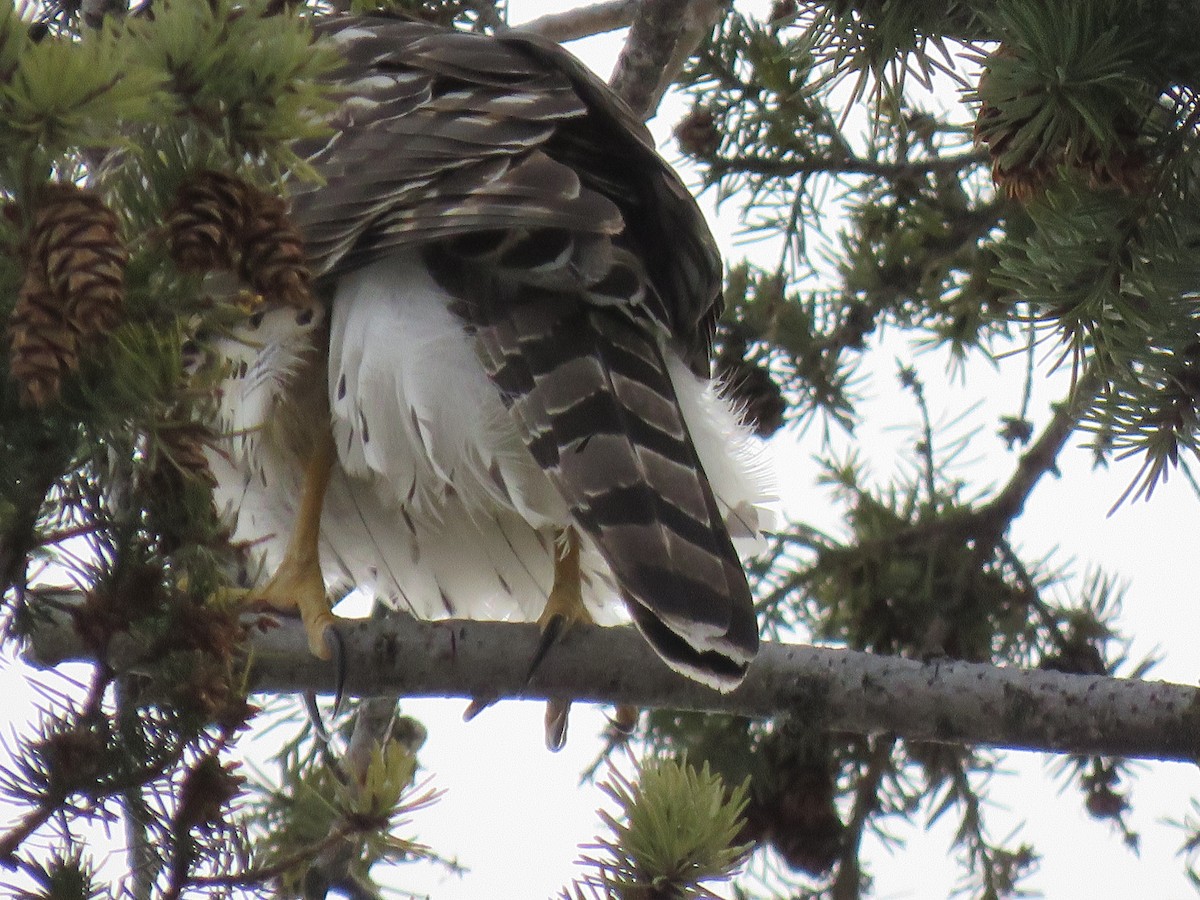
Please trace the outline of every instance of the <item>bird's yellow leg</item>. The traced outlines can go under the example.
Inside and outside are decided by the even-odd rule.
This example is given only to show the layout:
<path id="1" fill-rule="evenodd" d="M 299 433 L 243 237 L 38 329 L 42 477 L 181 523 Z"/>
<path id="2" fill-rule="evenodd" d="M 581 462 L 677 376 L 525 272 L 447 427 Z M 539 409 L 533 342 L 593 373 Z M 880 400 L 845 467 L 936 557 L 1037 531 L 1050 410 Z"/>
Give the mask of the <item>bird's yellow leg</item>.
<path id="1" fill-rule="evenodd" d="M 305 628 L 311 652 L 320 659 L 329 659 L 332 654 L 326 639 L 326 632 L 334 622 L 319 560 L 319 539 L 322 508 L 336 452 L 331 431 L 323 429 L 305 466 L 296 518 L 282 563 L 266 585 L 250 593 L 248 600 L 255 603 L 263 603 L 282 611 L 298 610 Z"/>
<path id="2" fill-rule="evenodd" d="M 544 609 L 537 621 L 543 634 L 530 671 L 531 676 L 553 643 L 575 624 L 581 622 L 592 623 L 593 619 L 582 602 L 582 582 L 580 562 L 580 543 L 578 534 L 572 526 L 565 530 L 563 548 L 555 557 L 553 584 Z M 545 741 L 550 750 L 557 751 L 565 744 L 571 700 L 567 699 L 552 699 L 547 701 L 545 717 Z"/>
<path id="3" fill-rule="evenodd" d="M 555 556 L 553 584 L 545 606 L 537 622 L 547 640 L 552 642 L 577 622 L 592 623 L 592 618 L 583 603 L 581 594 L 582 580 L 580 561 L 580 539 L 574 527 L 568 526 L 564 533 L 563 548 Z"/>

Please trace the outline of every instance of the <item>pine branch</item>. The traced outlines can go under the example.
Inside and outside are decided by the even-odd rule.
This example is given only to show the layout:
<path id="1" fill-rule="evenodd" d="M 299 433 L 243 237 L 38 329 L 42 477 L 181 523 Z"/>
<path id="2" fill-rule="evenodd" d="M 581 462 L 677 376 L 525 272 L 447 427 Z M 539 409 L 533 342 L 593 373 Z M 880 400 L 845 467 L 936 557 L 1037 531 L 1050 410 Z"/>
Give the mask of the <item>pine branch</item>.
<path id="1" fill-rule="evenodd" d="M 854 900 L 861 896 L 862 876 L 860 851 L 863 837 L 874 815 L 878 812 L 881 785 L 891 766 L 893 752 L 896 746 L 895 735 L 880 735 L 872 743 L 865 770 L 857 780 L 854 791 L 854 799 L 840 855 L 837 873 L 830 890 L 831 900 Z"/>
<path id="2" fill-rule="evenodd" d="M 578 625 L 552 650 L 531 682 L 526 675 L 541 636 L 536 624 L 457 620 L 419 621 L 397 614 L 387 619 L 345 620 L 340 627 L 350 665 L 344 689 L 351 697 L 384 695 L 458 697 L 481 700 L 563 698 L 643 707 L 726 712 L 762 718 L 787 711 L 834 731 L 868 734 L 885 732 L 913 740 L 1065 753 L 1192 761 L 1200 754 L 1200 690 L 1183 685 L 1000 667 L 945 660 L 925 662 L 844 650 L 776 643 L 765 643 L 741 688 L 723 695 L 668 670 L 634 629 Z M 270 693 L 312 691 L 333 693 L 334 668 L 310 655 L 302 627 L 292 621 L 254 630 L 250 646 L 252 690 Z M 26 659 L 42 668 L 87 657 L 65 614 L 58 612 L 33 632 Z M 112 666 L 135 667 L 140 648 L 113 643 Z"/>
<path id="3" fill-rule="evenodd" d="M 640 5 L 639 0 L 611 0 L 586 7 L 545 15 L 513 27 L 514 31 L 538 34 L 556 42 L 563 43 L 628 27 Z"/>
<path id="4" fill-rule="evenodd" d="M 652 117 L 663 94 L 673 81 L 691 54 L 711 29 L 724 7 L 722 0 L 643 0 L 632 22 L 628 38 L 617 61 L 609 86 L 636 112 L 644 118 Z"/>
<path id="5" fill-rule="evenodd" d="M 132 900 L 149 900 L 153 895 L 154 884 L 161 862 L 150 835 L 151 815 L 146 802 L 144 785 L 136 785 L 129 788 L 122 799 L 125 831 L 128 848 L 130 877 L 129 890 Z M 117 727 L 127 728 L 131 725 L 136 714 L 136 697 L 129 677 L 116 678 L 115 689 Z"/>
<path id="6" fill-rule="evenodd" d="M 944 535 L 950 534 L 974 537 L 979 543 L 979 549 L 999 545 L 1013 520 L 1020 515 L 1027 500 L 1043 476 L 1055 470 L 1059 454 L 1085 414 L 1102 383 L 1095 373 L 1089 370 L 1082 374 L 1067 398 L 1055 405 L 1053 415 L 1041 434 L 1021 456 L 1011 478 L 991 500 L 977 507 L 960 509 L 916 523 L 893 534 L 859 542 L 855 548 L 861 552 L 894 545 L 915 546 L 925 545 Z"/>
<path id="7" fill-rule="evenodd" d="M 392 727 L 396 717 L 398 697 L 393 696 L 364 698 L 356 711 L 352 733 L 343 757 L 339 759 L 332 753 L 333 747 L 326 744 L 327 764 L 335 766 L 340 778 L 356 792 L 368 781 L 368 769 L 375 754 L 392 739 Z M 309 857 L 310 861 L 305 883 L 331 886 L 352 886 L 358 884 L 352 865 L 361 860 L 343 840 L 325 844 Z M 340 830 L 344 821 L 335 822 L 335 830 Z"/>
<path id="8" fill-rule="evenodd" d="M 336 847 L 358 831 L 363 830 L 363 826 L 356 827 L 348 823 L 342 823 L 326 836 L 314 844 L 301 848 L 287 856 L 259 866 L 241 871 L 214 875 L 196 875 L 188 878 L 187 885 L 193 888 L 252 888 L 262 886 L 292 869 L 309 862 L 330 848 Z"/>
<path id="9" fill-rule="evenodd" d="M 714 156 L 703 160 L 717 177 L 733 172 L 780 177 L 821 174 L 878 176 L 893 179 L 905 179 L 932 173 L 954 173 L 983 164 L 988 158 L 986 153 L 977 150 L 952 155 L 897 161 L 871 159 L 855 156 L 840 158 L 781 159 L 749 154 L 730 156 Z"/>
<path id="10" fill-rule="evenodd" d="M 1094 371 L 1087 369 L 1073 386 L 1070 396 L 1056 406 L 1052 418 L 1036 441 L 1021 455 L 1014 473 L 1003 489 L 977 513 L 980 519 L 975 534 L 986 536 L 989 528 L 995 536 L 1002 535 L 1023 510 L 1027 500 L 1042 477 L 1055 469 L 1059 455 L 1101 386 L 1101 381 Z"/>

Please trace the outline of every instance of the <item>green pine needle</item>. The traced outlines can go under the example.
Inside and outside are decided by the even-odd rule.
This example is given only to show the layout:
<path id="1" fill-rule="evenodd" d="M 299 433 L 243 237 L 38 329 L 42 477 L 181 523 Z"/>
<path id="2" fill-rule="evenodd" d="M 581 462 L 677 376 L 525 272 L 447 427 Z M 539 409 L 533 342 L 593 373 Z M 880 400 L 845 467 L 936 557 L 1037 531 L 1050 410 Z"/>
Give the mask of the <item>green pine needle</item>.
<path id="1" fill-rule="evenodd" d="M 33 863 L 22 866 L 26 874 L 31 876 L 36 886 L 33 890 L 21 890 L 15 893 L 17 900 L 93 900 L 108 893 L 102 883 L 98 880 L 95 865 L 78 851 L 62 854 L 57 854 L 49 861 Z"/>
<path id="2" fill-rule="evenodd" d="M 110 31 L 92 32 L 82 42 L 50 37 L 36 43 L 27 43 L 16 58 L 12 75 L 0 88 L 0 145 L 14 149 L 22 159 L 35 154 L 48 161 L 56 161 L 77 147 L 115 147 L 127 143 L 123 131 L 129 124 L 161 117 L 170 107 L 163 76 L 141 64 L 128 44 L 122 42 Z M 0 42 L 0 65 L 12 52 L 13 40 Z"/>
<path id="3" fill-rule="evenodd" d="M 714 896 L 703 886 L 708 882 L 729 880 L 748 856 L 751 846 L 736 843 L 744 822 L 741 817 L 747 801 L 748 781 L 730 791 L 706 763 L 699 771 L 685 761 L 669 759 L 642 765 L 636 783 L 613 770 L 609 780 L 600 786 L 620 807 L 619 814 L 599 813 L 611 832 L 610 838 L 600 838 L 594 847 L 605 852 L 603 857 L 582 860 L 597 871 L 576 884 L 576 897 L 586 888 L 617 900 L 647 897 L 696 898 Z"/>
<path id="4" fill-rule="evenodd" d="M 176 2 L 157 7 L 154 19 L 129 22 L 129 36 L 148 66 L 162 73 L 187 119 L 209 130 L 213 137 L 227 145 L 234 159 L 243 152 L 268 158 L 284 168 L 302 165 L 287 145 L 295 138 L 315 136 L 326 132 L 323 115 L 333 108 L 320 79 L 338 65 L 338 57 L 330 48 L 313 45 L 312 34 L 305 20 L 295 15 L 265 15 L 266 3 L 235 5 L 231 2 L 207 3 Z"/>

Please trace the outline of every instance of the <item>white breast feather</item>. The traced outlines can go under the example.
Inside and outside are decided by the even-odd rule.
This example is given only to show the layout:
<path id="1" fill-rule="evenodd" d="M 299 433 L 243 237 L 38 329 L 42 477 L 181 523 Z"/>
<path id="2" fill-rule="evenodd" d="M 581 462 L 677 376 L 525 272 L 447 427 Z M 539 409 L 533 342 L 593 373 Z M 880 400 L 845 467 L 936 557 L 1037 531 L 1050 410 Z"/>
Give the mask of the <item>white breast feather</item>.
<path id="1" fill-rule="evenodd" d="M 566 504 L 521 443 L 514 424 L 476 356 L 469 337 L 448 309 L 449 297 L 414 255 L 398 254 L 342 279 L 334 297 L 330 327 L 329 389 L 333 431 L 339 457 L 322 512 L 322 562 L 328 582 L 342 589 L 363 588 L 421 617 L 537 618 L 552 584 L 554 541 L 570 520 Z M 228 383 L 221 424 L 231 432 L 223 456 L 212 457 L 218 499 L 236 518 L 235 538 L 261 545 L 267 574 L 280 562 L 299 493 L 301 462 L 253 436 L 271 414 L 311 330 L 298 327 L 292 314 L 264 319 L 249 342 L 232 342 L 224 349 L 246 373 Z M 696 378 L 675 354 L 668 352 L 669 370 L 698 453 L 735 538 L 758 535 L 766 492 L 752 437 L 709 383 Z M 595 548 L 584 544 L 584 601 L 598 621 L 609 623 L 625 618 L 606 567 Z"/>

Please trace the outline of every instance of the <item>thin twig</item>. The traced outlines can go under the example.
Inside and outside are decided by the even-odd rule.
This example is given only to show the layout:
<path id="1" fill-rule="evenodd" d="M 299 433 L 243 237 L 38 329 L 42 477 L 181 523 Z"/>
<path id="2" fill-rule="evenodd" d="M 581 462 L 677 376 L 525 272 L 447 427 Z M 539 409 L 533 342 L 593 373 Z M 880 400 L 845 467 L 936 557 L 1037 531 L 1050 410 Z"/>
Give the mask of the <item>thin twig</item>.
<path id="1" fill-rule="evenodd" d="M 124 791 L 122 802 L 127 842 L 129 848 L 130 894 L 134 900 L 150 900 L 161 860 L 155 849 L 150 837 L 149 828 L 151 820 L 144 795 L 144 785 L 131 785 Z M 132 678 L 125 676 L 116 678 L 115 687 L 117 728 L 123 732 L 136 728 L 136 690 Z"/>
<path id="2" fill-rule="evenodd" d="M 352 835 L 369 829 L 343 821 L 324 838 L 313 844 L 302 848 L 271 863 L 237 872 L 218 875 L 192 875 L 187 880 L 188 887 L 220 887 L 233 888 L 263 885 L 297 867 L 308 863 L 327 849 L 336 845 Z"/>
<path id="3" fill-rule="evenodd" d="M 1003 489 L 987 504 L 978 511 L 979 515 L 993 522 L 995 535 L 1003 534 L 1009 523 L 1021 513 L 1028 498 L 1041 478 L 1056 466 L 1058 457 L 1101 385 L 1101 381 L 1093 371 L 1085 371 L 1074 385 L 1070 396 L 1057 406 L 1050 422 L 1035 442 L 1021 455 L 1015 472 Z"/>
<path id="4" fill-rule="evenodd" d="M 1002 538 L 1011 523 L 1022 511 L 1033 490 L 1043 476 L 1054 470 L 1059 455 L 1101 385 L 1100 379 L 1090 372 L 1085 372 L 1076 383 L 1068 397 L 1055 406 L 1054 414 L 1042 433 L 1019 458 L 1016 469 L 1004 487 L 988 502 L 973 508 L 963 508 L 919 522 L 883 537 L 862 541 L 844 550 L 859 553 L 888 547 L 926 545 L 946 535 L 977 539 L 981 550 L 993 545 Z"/>
<path id="5" fill-rule="evenodd" d="M 830 889 L 830 896 L 835 900 L 857 900 L 861 894 L 860 846 L 867 825 L 879 806 L 879 790 L 883 777 L 891 768 L 892 751 L 896 745 L 896 738 L 891 735 L 879 735 L 872 739 L 866 769 L 858 779 L 854 792 L 854 801 L 841 850 L 837 875 Z"/>
<path id="6" fill-rule="evenodd" d="M 896 179 L 909 178 L 924 174 L 954 172 L 987 162 L 987 155 L 977 151 L 922 159 L 898 161 L 872 160 L 854 156 L 842 158 L 774 159 L 752 155 L 706 157 L 704 161 L 718 175 L 734 172 L 782 177 L 819 174 L 835 174 L 876 176 Z"/>

